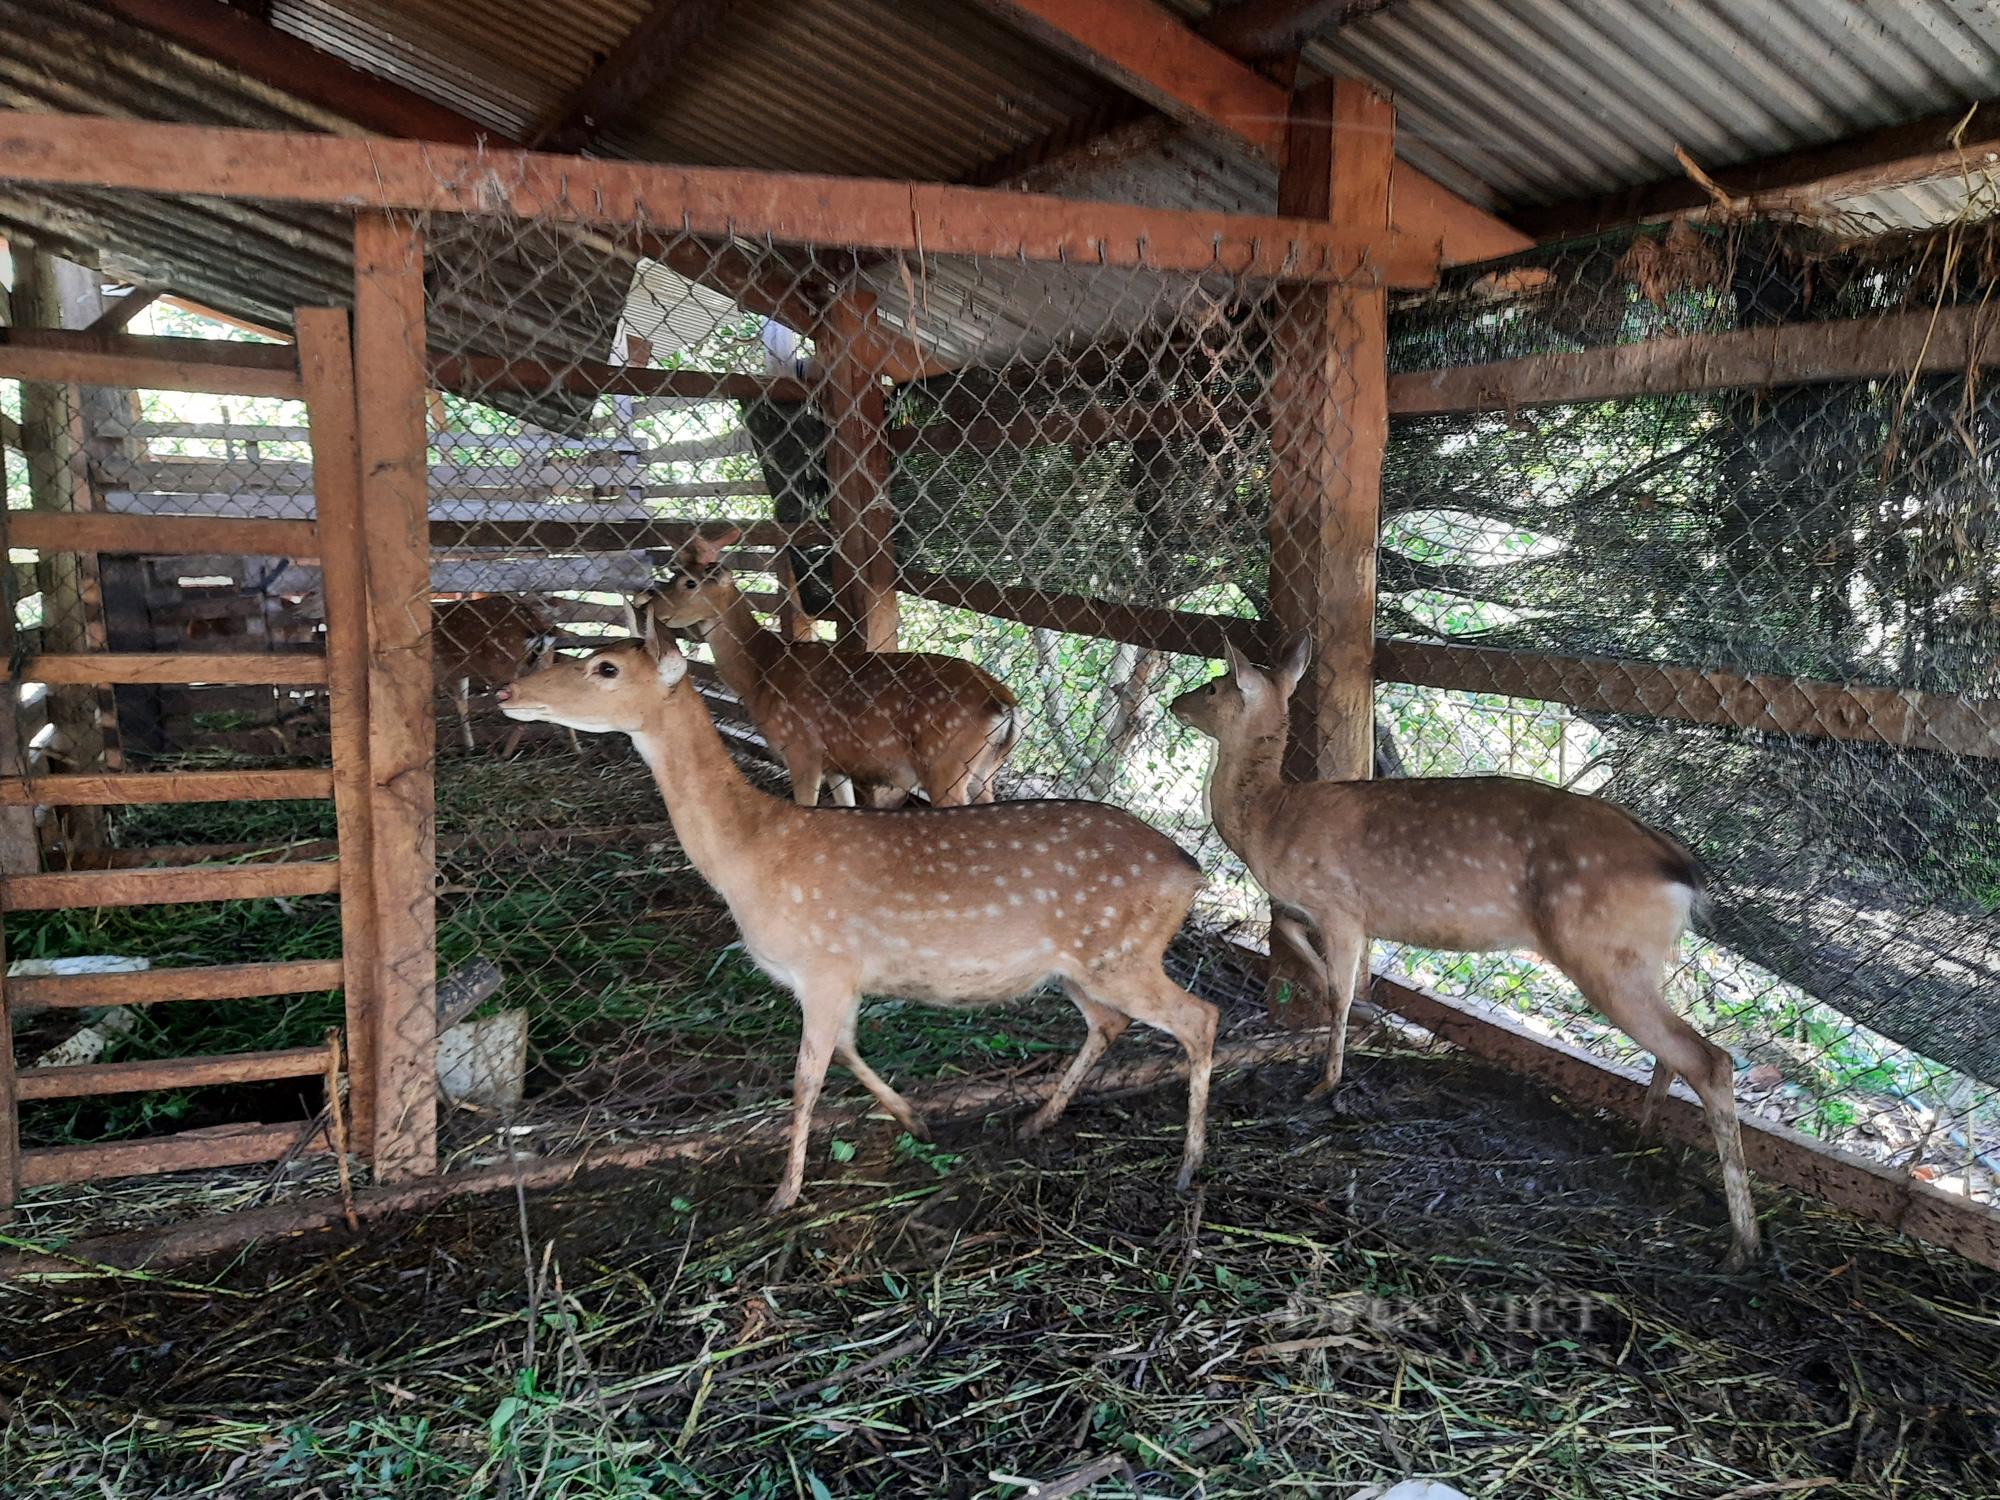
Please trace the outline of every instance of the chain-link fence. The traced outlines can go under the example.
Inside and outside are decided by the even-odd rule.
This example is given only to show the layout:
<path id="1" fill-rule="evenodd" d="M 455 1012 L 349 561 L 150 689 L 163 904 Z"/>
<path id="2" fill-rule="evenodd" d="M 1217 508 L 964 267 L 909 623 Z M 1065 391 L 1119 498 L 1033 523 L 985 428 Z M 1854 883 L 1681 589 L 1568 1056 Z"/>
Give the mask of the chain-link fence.
<path id="1" fill-rule="evenodd" d="M 1227 253 L 1194 270 L 722 240 L 672 225 L 591 228 L 570 208 L 545 216 L 431 214 L 423 222 L 430 586 L 405 607 L 434 626 L 438 971 L 490 961 L 503 982 L 474 1016 L 441 1016 L 446 1165 L 463 1166 L 773 1112 L 788 1092 L 797 1014 L 742 952 L 726 910 L 676 840 L 651 771 L 621 738 L 506 722 L 489 692 L 532 663 L 625 636 L 632 599 L 685 642 L 704 702 L 751 780 L 779 797 L 807 784 L 860 804 L 1079 796 L 1128 808 L 1196 854 L 1210 877 L 1169 971 L 1256 1023 L 1224 938 L 1261 943 L 1266 903 L 1215 834 L 1202 801 L 1209 746 L 1163 712 L 1167 699 L 1211 675 L 1225 634 L 1266 653 L 1295 625 L 1329 621 L 1327 535 L 1272 522 L 1341 497 L 1366 434 L 1351 370 L 1325 351 L 1366 346 L 1353 299 L 1320 282 L 1240 273 Z M 1676 1006 L 1736 1054 L 1746 1106 L 1987 1198 L 2000 1137 L 1992 1039 L 1997 621 L 1990 406 L 1974 371 L 1937 371 L 1912 319 L 1950 333 L 1975 304 L 1991 246 L 1978 234 L 1851 243 L 1795 228 L 1675 226 L 1450 274 L 1436 291 L 1389 301 L 1390 429 L 1382 492 L 1374 762 L 1380 776 L 1513 772 L 1608 796 L 1688 842 L 1713 876 L 1713 910 L 1672 981 Z M 301 518 L 313 512 L 304 415 L 285 403 L 145 395 L 96 424 L 99 499 L 172 513 Z M 1051 998 L 987 1017 L 888 1003 L 867 1012 L 860 1050 L 900 1088 L 1044 1060 L 1074 1044 L 1068 1006 Z M 162 712 L 154 743 L 123 699 L 93 716 L 162 766 L 306 764 L 325 755 L 323 703 L 312 690 L 258 688 L 258 701 Z M 279 557 L 162 572 L 185 650 L 205 620 L 262 621 L 257 649 L 284 649 L 324 613 L 311 562 Z M 117 812 L 96 847 L 305 852 L 333 834 L 330 808 L 298 801 Z M 1539 1025 L 1618 1057 L 1633 1050 L 1534 958 L 1391 952 L 1378 965 L 1527 1012 Z M 307 1041 L 340 1015 L 329 995 L 283 1008 L 164 1007 L 113 1046 L 137 1057 Z M 8 917 L 9 956 L 111 951 L 186 963 L 194 928 L 78 932 Z M 333 917 L 308 901 L 215 927 L 237 954 L 335 955 Z M 1643 375 L 1517 366 L 1499 362 L 1618 346 L 1642 352 Z M 1793 355 L 1675 343 L 1823 324 Z M 148 1095 L 116 1119 L 49 1118 L 31 1140 L 148 1128 Z M 39 614 L 17 579 L 22 622 L 53 646 L 63 616 L 38 576 Z M 885 676 L 861 645 L 937 657 Z"/>

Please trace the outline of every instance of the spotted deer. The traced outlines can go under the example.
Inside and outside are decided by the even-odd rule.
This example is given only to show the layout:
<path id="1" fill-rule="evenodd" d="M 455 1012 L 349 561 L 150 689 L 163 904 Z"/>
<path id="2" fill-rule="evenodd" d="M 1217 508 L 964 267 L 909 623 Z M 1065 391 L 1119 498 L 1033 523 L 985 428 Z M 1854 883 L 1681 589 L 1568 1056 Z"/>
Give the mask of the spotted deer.
<path id="1" fill-rule="evenodd" d="M 1186 1187 L 1202 1162 L 1216 1011 L 1166 977 L 1161 960 L 1203 881 L 1197 864 L 1174 843 L 1124 811 L 1096 803 L 1048 800 L 904 810 L 824 808 L 779 800 L 753 787 L 727 753 L 676 647 L 660 632 L 579 658 L 559 658 L 500 691 L 503 711 L 513 718 L 628 735 L 651 768 L 688 858 L 726 901 L 752 960 L 796 996 L 803 1017 L 786 1169 L 768 1208 L 780 1212 L 800 1197 L 812 1117 L 830 1059 L 837 1057 L 907 1132 L 925 1138 L 926 1126 L 908 1103 L 864 1062 L 856 1050 L 856 1019 L 863 994 L 896 995 L 954 1008 L 1003 1001 L 1056 980 L 1083 1016 L 1086 1039 L 1046 1100 L 1020 1130 L 1029 1137 L 1054 1123 L 1108 1047 L 1134 1019 L 1173 1035 L 1189 1057 L 1188 1121 L 1179 1182 Z"/>
<path id="2" fill-rule="evenodd" d="M 1280 780 L 1290 699 L 1309 658 L 1309 642 L 1300 640 L 1275 673 L 1262 672 L 1230 648 L 1227 675 L 1175 698 L 1172 715 L 1218 741 L 1207 793 L 1214 826 L 1271 898 L 1274 934 L 1301 955 L 1329 995 L 1332 1024 L 1319 1094 L 1335 1089 L 1342 1074 L 1346 1021 L 1371 938 L 1468 953 L 1532 948 L 1557 966 L 1599 1012 L 1657 1058 L 1647 1115 L 1678 1075 L 1687 1079 L 1704 1104 L 1720 1160 L 1734 1238 L 1725 1266 L 1737 1270 L 1758 1252 L 1759 1230 L 1748 1187 L 1729 1056 L 1674 1013 L 1664 995 L 1665 969 L 1703 887 L 1689 850 L 1608 801 L 1517 778 L 1485 777 L 1289 783 Z"/>
<path id="3" fill-rule="evenodd" d="M 554 651 L 558 625 L 546 601 L 532 596 L 504 594 L 477 594 L 435 599 L 432 603 L 432 651 L 435 682 L 450 693 L 460 721 L 462 745 L 470 752 L 474 747 L 470 708 L 471 691 L 496 688 L 516 678 L 526 667 L 544 660 Z M 503 755 L 513 755 L 523 730 L 516 728 L 503 748 Z M 578 748 L 572 732 L 572 748 Z"/>
<path id="4" fill-rule="evenodd" d="M 695 536 L 678 552 L 674 569 L 664 583 L 633 600 L 633 634 L 641 636 L 640 614 L 662 627 L 701 636 L 714 648 L 717 669 L 788 770 L 795 802 L 815 806 L 824 780 L 841 806 L 854 806 L 856 782 L 884 789 L 880 805 L 896 806 L 919 788 L 936 807 L 994 800 L 994 777 L 1020 736 L 1016 699 L 1006 687 L 974 663 L 939 653 L 868 653 L 816 640 L 790 641 L 762 626 L 722 560 L 722 550 L 741 535 L 733 528 L 713 538 Z"/>

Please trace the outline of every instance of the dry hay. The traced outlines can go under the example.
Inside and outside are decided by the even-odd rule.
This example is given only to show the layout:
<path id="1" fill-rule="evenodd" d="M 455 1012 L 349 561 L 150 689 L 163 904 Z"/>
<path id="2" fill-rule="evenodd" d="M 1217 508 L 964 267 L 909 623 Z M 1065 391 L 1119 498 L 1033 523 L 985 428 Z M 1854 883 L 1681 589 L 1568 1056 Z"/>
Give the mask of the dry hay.
<path id="1" fill-rule="evenodd" d="M 1079 1107 L 1052 1136 L 1023 1149 L 996 1122 L 948 1128 L 936 1149 L 898 1140 L 878 1121 L 817 1144 L 807 1208 L 773 1221 L 755 1213 L 777 1167 L 768 1153 L 703 1168 L 628 1174 L 510 1201 L 489 1199 L 172 1272 L 47 1277 L 6 1287 L 8 1425 L 0 1492 L 46 1495 L 1020 1496 L 1038 1479 L 1045 1495 L 1328 1496 L 1414 1472 L 1449 1477 L 1473 1496 L 1990 1495 L 2000 1491 L 2000 1340 L 1993 1275 L 1794 1200 L 1766 1198 L 1774 1260 L 1745 1280 L 1715 1275 L 1722 1220 L 1705 1161 L 1691 1174 L 1617 1125 L 1570 1115 L 1529 1084 L 1458 1057 L 1363 1054 L 1335 1112 L 1299 1102 L 1309 1071 L 1275 1067 L 1221 1083 L 1206 1186 L 1188 1199 L 1168 1190 L 1183 1104 L 1178 1090 Z"/>

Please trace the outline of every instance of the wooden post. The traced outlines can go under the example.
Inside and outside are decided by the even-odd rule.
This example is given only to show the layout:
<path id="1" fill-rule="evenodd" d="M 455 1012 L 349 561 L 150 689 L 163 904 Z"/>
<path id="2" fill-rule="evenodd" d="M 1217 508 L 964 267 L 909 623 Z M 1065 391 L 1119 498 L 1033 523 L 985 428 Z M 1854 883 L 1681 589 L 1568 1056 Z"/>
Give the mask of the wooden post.
<path id="1" fill-rule="evenodd" d="M 1270 397 L 1272 437 L 1271 603 L 1278 630 L 1276 649 L 1302 632 L 1314 638 L 1314 663 L 1295 697 L 1287 771 L 1300 779 L 1365 779 L 1372 768 L 1373 636 L 1381 469 L 1387 433 L 1386 300 L 1382 287 L 1331 283 L 1301 287 L 1289 294 L 1274 337 L 1275 357 Z M 1330 220 L 1356 231 L 1387 231 L 1393 140 L 1393 107 L 1363 82 L 1329 79 L 1294 95 L 1280 195 L 1281 214 Z"/>
<path id="2" fill-rule="evenodd" d="M 376 928 L 374 1173 L 378 1181 L 394 1181 L 436 1171 L 434 722 L 427 508 L 427 396 L 423 236 L 413 224 L 386 214 L 363 212 L 356 217 L 354 359 L 368 614 L 368 749 L 372 881 Z"/>
<path id="3" fill-rule="evenodd" d="M 825 399 L 829 436 L 826 456 L 830 522 L 836 535 L 835 610 L 843 641 L 851 640 L 871 651 L 892 651 L 897 647 L 898 617 L 892 512 L 888 495 L 890 452 L 884 438 L 886 404 L 879 368 L 879 351 L 885 342 L 876 335 L 873 293 L 848 293 L 830 305 L 821 326 L 821 357 L 826 369 Z"/>
<path id="4" fill-rule="evenodd" d="M 365 1154 L 374 1143 L 377 995 L 377 910 L 374 896 L 368 701 L 369 621 L 353 362 L 348 316 L 344 309 L 298 309 L 295 326 L 310 429 L 316 514 L 327 624 L 327 674 L 332 762 L 341 876 L 342 978 L 347 1035 L 348 1139 Z"/>

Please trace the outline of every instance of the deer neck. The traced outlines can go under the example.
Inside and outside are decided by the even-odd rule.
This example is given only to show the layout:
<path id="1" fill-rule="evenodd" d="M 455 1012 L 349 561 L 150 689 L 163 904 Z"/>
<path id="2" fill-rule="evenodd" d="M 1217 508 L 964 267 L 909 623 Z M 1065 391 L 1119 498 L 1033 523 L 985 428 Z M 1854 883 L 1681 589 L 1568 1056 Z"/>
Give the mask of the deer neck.
<path id="1" fill-rule="evenodd" d="M 1261 841 L 1271 806 L 1282 784 L 1281 769 L 1286 736 L 1281 726 L 1277 732 L 1219 740 L 1208 783 L 1207 796 L 1212 822 L 1225 841 L 1238 855 L 1249 861 L 1253 847 Z"/>
<path id="2" fill-rule="evenodd" d="M 777 819 L 779 804 L 753 787 L 732 760 L 692 684 L 668 691 L 631 739 L 654 775 L 679 841 L 702 876 L 730 901 L 757 875 L 756 846 L 763 831 Z"/>
<path id="3" fill-rule="evenodd" d="M 746 701 L 767 664 L 764 660 L 766 641 L 776 642 L 777 637 L 760 624 L 746 597 L 731 583 L 728 587 L 726 604 L 710 628 L 708 639 L 714 651 L 717 670 L 731 690 L 741 700 Z"/>

